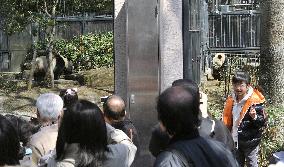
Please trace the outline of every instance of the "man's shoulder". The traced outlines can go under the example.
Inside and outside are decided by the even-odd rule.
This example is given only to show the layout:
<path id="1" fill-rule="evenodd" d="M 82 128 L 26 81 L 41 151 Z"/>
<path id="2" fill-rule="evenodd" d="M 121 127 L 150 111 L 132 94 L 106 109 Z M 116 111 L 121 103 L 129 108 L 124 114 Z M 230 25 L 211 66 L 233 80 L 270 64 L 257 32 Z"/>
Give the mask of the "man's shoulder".
<path id="1" fill-rule="evenodd" d="M 124 156 L 129 152 L 127 151 L 129 151 L 127 146 L 123 144 L 119 143 L 115 143 L 117 144 L 110 144 L 106 147 L 108 147 L 108 151 L 105 153 L 107 157 L 108 156 L 118 156 L 116 155 Z M 124 153 L 125 155 L 123 155 Z"/>
<path id="2" fill-rule="evenodd" d="M 224 144 L 218 141 L 201 137 L 199 137 L 194 139 L 181 141 L 174 143 L 174 148 L 175 148 L 181 152 L 188 158 L 186 159 L 191 159 L 193 163 L 197 166 L 223 166 L 223 167 L 228 165 L 229 164 L 233 165 L 234 167 L 236 163 L 231 152 L 226 148 Z M 216 163 L 211 163 L 216 160 Z"/>
<path id="3" fill-rule="evenodd" d="M 130 137 L 130 133 L 133 133 L 131 134 L 137 136 L 138 134 L 137 130 L 134 125 L 132 121 L 129 119 L 125 119 L 125 120 L 118 122 L 112 124 L 113 127 L 117 129 L 119 129 L 123 131 L 125 133 Z"/>
<path id="4" fill-rule="evenodd" d="M 39 136 L 46 135 L 46 133 L 54 133 L 58 132 L 58 125 L 56 124 L 54 125 L 43 127 L 36 133 L 33 135 L 31 136 Z"/>
<path id="5" fill-rule="evenodd" d="M 264 103 L 265 102 L 265 98 L 263 94 L 257 89 L 253 89 L 253 92 L 251 97 L 250 97 L 253 102 L 255 101 L 259 103 Z"/>
<path id="6" fill-rule="evenodd" d="M 164 151 L 160 153 L 157 157 L 155 162 L 154 167 L 169 167 L 182 166 L 182 164 L 181 160 L 178 158 L 179 157 L 170 151 Z"/>
<path id="7" fill-rule="evenodd" d="M 123 122 L 123 126 L 128 129 L 132 128 L 130 129 L 136 129 L 133 122 L 128 118 L 125 119 L 121 122 Z"/>
<path id="8" fill-rule="evenodd" d="M 57 125 L 53 125 L 51 126 L 47 126 L 40 129 L 41 130 L 31 136 L 30 143 L 32 145 L 36 145 L 37 143 L 41 143 L 42 140 L 47 138 L 47 136 L 52 136 L 50 137 L 57 136 L 58 131 L 58 127 Z"/>
<path id="9" fill-rule="evenodd" d="M 234 101 L 234 98 L 232 94 L 228 95 L 230 96 L 227 96 L 226 100 L 227 102 L 231 102 Z"/>

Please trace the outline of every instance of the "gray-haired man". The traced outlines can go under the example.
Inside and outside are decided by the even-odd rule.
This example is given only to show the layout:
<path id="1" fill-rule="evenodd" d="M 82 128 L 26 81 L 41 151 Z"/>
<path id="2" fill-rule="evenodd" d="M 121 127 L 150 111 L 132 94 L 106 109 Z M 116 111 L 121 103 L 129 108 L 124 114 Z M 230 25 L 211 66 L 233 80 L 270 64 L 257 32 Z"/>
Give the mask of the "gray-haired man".
<path id="1" fill-rule="evenodd" d="M 42 126 L 40 130 L 40 131 L 33 135 L 32 136 L 29 145 L 32 150 L 32 166 L 37 166 L 39 159 L 44 155 L 48 153 L 55 148 L 57 138 L 58 130 L 58 124 L 57 124 L 60 119 L 63 109 L 63 101 L 61 97 L 53 93 L 46 93 L 39 96 L 36 103 L 37 111 L 37 115 L 38 119 Z"/>

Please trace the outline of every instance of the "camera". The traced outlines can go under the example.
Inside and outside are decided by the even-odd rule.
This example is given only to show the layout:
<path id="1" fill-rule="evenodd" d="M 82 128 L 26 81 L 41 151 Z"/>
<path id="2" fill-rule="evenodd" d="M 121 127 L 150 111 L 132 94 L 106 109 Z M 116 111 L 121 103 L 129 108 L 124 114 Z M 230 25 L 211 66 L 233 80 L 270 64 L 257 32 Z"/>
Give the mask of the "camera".
<path id="1" fill-rule="evenodd" d="M 257 111 L 262 111 L 264 107 L 263 105 L 259 104 L 258 104 L 254 106 L 254 109 Z"/>
<path id="2" fill-rule="evenodd" d="M 107 101 L 108 97 L 109 96 L 104 96 L 102 97 L 101 98 L 101 102 L 104 103 Z"/>

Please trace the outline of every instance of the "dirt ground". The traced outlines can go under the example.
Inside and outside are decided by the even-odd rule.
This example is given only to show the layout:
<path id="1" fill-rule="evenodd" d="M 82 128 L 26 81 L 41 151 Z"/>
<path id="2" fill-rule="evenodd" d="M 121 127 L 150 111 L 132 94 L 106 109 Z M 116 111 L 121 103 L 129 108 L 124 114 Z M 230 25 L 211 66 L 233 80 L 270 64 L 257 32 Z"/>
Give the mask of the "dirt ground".
<path id="1" fill-rule="evenodd" d="M 17 114 L 31 116 L 35 116 L 35 105 L 36 99 L 40 94 L 48 92 L 53 92 L 58 94 L 61 89 L 71 88 L 78 87 L 78 92 L 79 98 L 86 99 L 96 103 L 100 104 L 100 97 L 109 95 L 113 93 L 114 87 L 114 78 L 113 67 L 108 69 L 99 69 L 87 72 L 85 74 L 90 76 L 88 77 L 95 81 L 89 81 L 89 84 L 85 85 L 80 85 L 78 81 L 66 80 L 61 79 L 55 82 L 55 88 L 52 89 L 44 87 L 38 86 L 34 86 L 29 92 L 26 88 L 26 81 L 17 81 L 7 85 L 1 85 L 0 92 L 0 112 Z M 219 81 L 214 80 L 204 82 L 201 87 L 202 91 L 206 93 L 208 97 L 208 111 L 212 113 L 215 117 L 220 118 L 224 102 L 224 83 L 220 83 Z M 11 87 L 15 87 L 13 91 L 8 91 Z M 2 82 L 5 81 L 1 78 Z"/>
<path id="2" fill-rule="evenodd" d="M 100 97 L 109 95 L 113 93 L 114 87 L 114 82 L 113 69 L 111 68 L 109 69 L 100 69 L 89 71 L 83 74 L 88 76 L 84 79 L 88 82 L 84 85 L 80 85 L 78 81 L 76 81 L 61 79 L 55 81 L 55 88 L 51 89 L 43 86 L 35 86 L 30 90 L 26 90 L 26 81 L 22 80 L 5 81 L 2 77 L 0 87 L 0 113 L 11 113 L 30 116 L 35 116 L 35 107 L 36 100 L 39 95 L 43 93 L 52 92 L 59 95 L 60 90 L 68 88 L 78 88 L 78 94 L 79 98 L 83 99 L 87 99 L 93 102 L 100 104 Z M 7 82 L 4 84 L 2 83 Z"/>

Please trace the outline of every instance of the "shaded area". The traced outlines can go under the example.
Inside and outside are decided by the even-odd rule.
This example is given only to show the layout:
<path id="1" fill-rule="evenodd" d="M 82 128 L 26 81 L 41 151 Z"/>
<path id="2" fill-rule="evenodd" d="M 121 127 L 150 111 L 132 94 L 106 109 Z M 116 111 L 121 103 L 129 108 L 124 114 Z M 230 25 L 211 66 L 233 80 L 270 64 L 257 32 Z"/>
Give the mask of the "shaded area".
<path id="1" fill-rule="evenodd" d="M 37 97 L 41 94 L 49 92 L 52 92 L 59 95 L 60 90 L 68 88 L 78 88 L 79 98 L 83 99 L 87 99 L 91 101 L 100 104 L 100 96 L 107 96 L 113 93 L 114 89 L 114 85 L 113 68 L 102 68 L 104 69 L 99 69 L 86 72 L 86 76 L 85 74 L 84 77 L 92 79 L 92 84 L 84 85 L 81 86 L 77 81 L 67 80 L 62 79 L 55 81 L 55 88 L 51 89 L 43 86 L 38 86 L 40 85 L 34 86 L 29 92 L 26 88 L 26 81 L 20 80 L 16 80 L 9 78 L 1 78 L 0 85 L 0 113 L 10 113 L 10 112 L 19 114 L 24 115 L 35 116 L 35 105 Z"/>

